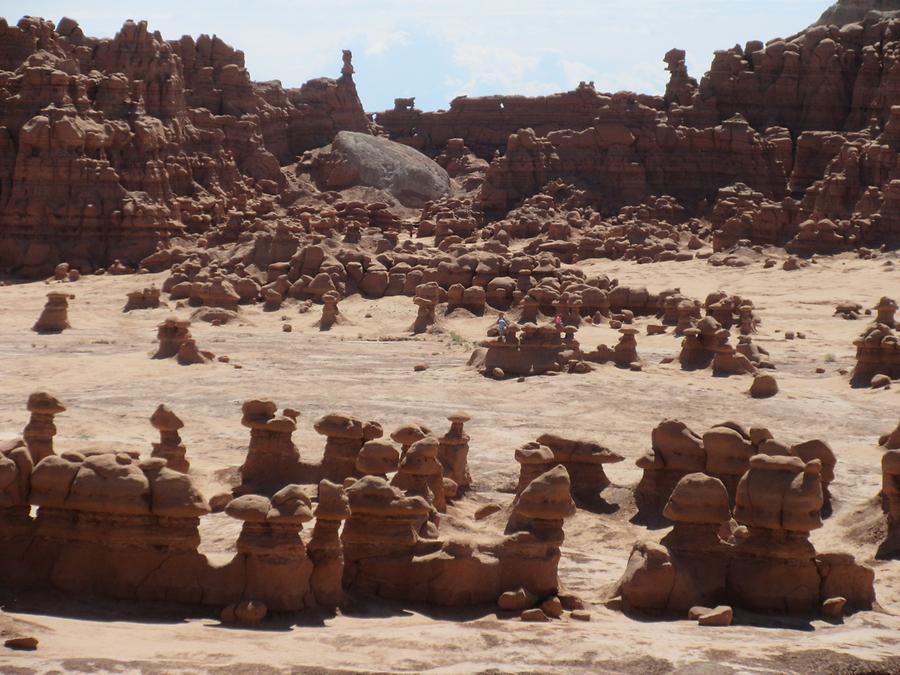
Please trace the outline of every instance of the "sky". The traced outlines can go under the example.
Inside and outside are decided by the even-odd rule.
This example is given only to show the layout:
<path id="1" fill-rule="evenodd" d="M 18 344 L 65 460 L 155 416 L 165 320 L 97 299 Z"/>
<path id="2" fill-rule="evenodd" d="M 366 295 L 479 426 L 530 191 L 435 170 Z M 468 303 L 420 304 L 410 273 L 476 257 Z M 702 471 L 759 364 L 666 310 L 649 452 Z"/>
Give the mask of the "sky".
<path id="1" fill-rule="evenodd" d="M 598 91 L 628 90 L 651 94 L 663 93 L 668 76 L 661 58 L 672 46 L 687 50 L 688 72 L 699 80 L 709 66 L 714 50 L 792 35 L 815 21 L 833 0 L 419 0 L 76 0 L 0 0 L 0 15 L 12 24 L 25 14 L 57 21 L 65 15 L 78 21 L 86 35 L 111 38 L 126 19 L 146 19 L 151 30 L 159 30 L 166 40 L 186 35 L 214 34 L 245 53 L 247 67 L 254 80 L 279 80 L 289 88 L 315 77 L 339 75 L 342 49 L 352 49 L 356 84 L 365 109 L 374 112 L 392 108 L 394 98 L 416 96 L 416 107 L 426 110 L 446 109 L 457 95 L 521 94 L 536 95 L 570 90 L 581 81 L 594 81 Z"/>

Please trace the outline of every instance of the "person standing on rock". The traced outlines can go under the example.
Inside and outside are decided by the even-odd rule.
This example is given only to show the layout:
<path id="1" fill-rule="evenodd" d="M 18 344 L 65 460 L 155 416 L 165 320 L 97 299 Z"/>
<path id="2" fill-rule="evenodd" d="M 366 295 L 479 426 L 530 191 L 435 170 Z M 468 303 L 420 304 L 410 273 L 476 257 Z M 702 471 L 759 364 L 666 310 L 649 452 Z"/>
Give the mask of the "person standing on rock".
<path id="1" fill-rule="evenodd" d="M 558 331 L 562 329 L 562 320 L 561 315 L 557 313 L 554 318 L 554 326 L 556 329 Z"/>
<path id="2" fill-rule="evenodd" d="M 507 322 L 504 314 L 500 314 L 497 324 L 498 331 L 500 339 L 504 342 L 506 341 Z"/>

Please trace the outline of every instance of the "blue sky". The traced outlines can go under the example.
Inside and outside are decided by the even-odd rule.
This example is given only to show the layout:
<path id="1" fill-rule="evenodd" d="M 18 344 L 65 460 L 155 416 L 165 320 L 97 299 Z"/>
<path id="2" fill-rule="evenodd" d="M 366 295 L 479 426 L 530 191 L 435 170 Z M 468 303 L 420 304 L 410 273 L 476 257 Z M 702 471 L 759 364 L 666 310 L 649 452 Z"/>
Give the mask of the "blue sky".
<path id="1" fill-rule="evenodd" d="M 2 0 L 0 12 L 11 24 L 27 13 L 58 21 L 63 15 L 77 19 L 88 36 L 111 37 L 126 19 L 145 19 L 168 40 L 184 35 L 215 34 L 246 53 L 246 65 L 255 80 L 279 79 L 287 86 L 295 86 L 312 77 L 339 75 L 342 48 L 353 49 L 358 90 L 366 110 L 377 111 L 392 107 L 394 97 L 416 96 L 417 107 L 430 110 L 446 107 L 455 95 L 516 94 L 536 95 L 571 89 L 581 80 L 593 80 L 600 91 L 627 89 L 644 93 L 662 93 L 667 77 L 661 57 L 672 47 L 686 48 L 689 71 L 698 79 L 708 68 L 714 51 L 756 39 L 765 40 L 794 34 L 817 19 L 832 0 L 438 0 L 326 0 L 258 0 L 238 2 L 231 0 L 33 0 Z"/>

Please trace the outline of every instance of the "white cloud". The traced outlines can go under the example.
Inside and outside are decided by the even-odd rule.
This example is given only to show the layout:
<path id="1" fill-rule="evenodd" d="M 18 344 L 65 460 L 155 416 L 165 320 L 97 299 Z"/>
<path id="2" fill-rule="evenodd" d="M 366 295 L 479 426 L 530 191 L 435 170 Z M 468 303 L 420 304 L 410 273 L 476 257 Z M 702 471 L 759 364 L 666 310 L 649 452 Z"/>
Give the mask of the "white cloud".
<path id="1" fill-rule="evenodd" d="M 444 83 L 449 89 L 451 98 L 463 94 L 509 94 L 538 95 L 552 93 L 564 89 L 561 83 L 543 78 L 542 54 L 525 52 L 509 47 L 467 43 L 454 46 L 451 60 L 461 70 L 454 76 L 445 78 Z"/>
<path id="2" fill-rule="evenodd" d="M 581 61 L 573 61 L 562 59 L 561 64 L 565 80 L 566 87 L 575 87 L 582 81 L 586 82 L 596 80 L 597 72 L 595 68 Z"/>
<path id="3" fill-rule="evenodd" d="M 373 56 L 379 56 L 383 55 L 391 49 L 395 47 L 404 46 L 410 43 L 410 36 L 408 32 L 403 30 L 378 29 L 374 30 L 366 31 L 365 35 L 366 45 L 364 51 L 366 55 Z"/>

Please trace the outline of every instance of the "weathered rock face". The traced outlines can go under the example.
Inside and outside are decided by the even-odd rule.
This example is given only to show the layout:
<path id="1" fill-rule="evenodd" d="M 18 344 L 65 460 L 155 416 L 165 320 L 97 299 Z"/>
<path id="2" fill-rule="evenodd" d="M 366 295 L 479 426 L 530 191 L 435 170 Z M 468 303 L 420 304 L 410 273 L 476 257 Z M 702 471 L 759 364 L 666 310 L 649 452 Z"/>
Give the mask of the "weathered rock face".
<path id="1" fill-rule="evenodd" d="M 313 174 L 323 189 L 339 189 L 355 185 L 362 185 L 385 190 L 405 205 L 420 206 L 427 202 L 447 195 L 450 189 L 449 176 L 445 170 L 428 157 L 408 146 L 380 137 L 348 131 L 337 132 L 332 142 L 330 152 L 317 154 L 312 163 Z"/>
<path id="2" fill-rule="evenodd" d="M 582 131 L 565 130 L 551 132 L 543 139 L 527 128 L 510 136 L 505 155 L 492 160 L 479 196 L 479 203 L 487 211 L 506 211 L 518 201 L 539 191 L 544 184 L 553 179 L 573 180 L 587 184 L 606 209 L 614 212 L 626 204 L 638 204 L 653 195 L 668 194 L 693 210 L 701 200 L 712 198 L 718 189 L 739 181 L 747 184 L 767 196 L 779 199 L 784 196 L 787 176 L 778 158 L 777 146 L 758 134 L 739 114 L 711 128 L 667 126 L 663 114 L 638 102 L 633 94 L 615 94 L 598 115 L 593 126 Z"/>
<path id="3" fill-rule="evenodd" d="M 559 547 L 563 540 L 563 520 L 574 512 L 567 472 L 558 466 L 538 477 L 516 498 L 505 533 L 494 535 L 492 540 L 476 544 L 470 541 L 441 538 L 433 518 L 434 510 L 422 496 L 406 496 L 399 487 L 390 485 L 380 476 L 364 476 L 347 489 L 351 514 L 341 534 L 345 557 L 344 585 L 352 590 L 380 597 L 423 601 L 444 605 L 463 605 L 495 601 L 502 592 L 523 587 L 538 595 L 554 593 L 559 585 L 557 574 Z"/>
<path id="4" fill-rule="evenodd" d="M 160 304 L 160 290 L 152 286 L 143 289 L 132 291 L 127 294 L 127 301 L 123 311 L 150 309 L 158 308 Z"/>
<path id="5" fill-rule="evenodd" d="M 671 195 L 690 211 L 704 208 L 718 189 L 729 190 L 739 182 L 754 198 L 713 226 L 722 233 L 718 244 L 727 247 L 743 237 L 755 242 L 786 244 L 797 253 L 824 253 L 900 241 L 900 220 L 895 215 L 900 189 L 895 185 L 900 118 L 896 63 L 900 14 L 892 2 L 852 0 L 837 3 L 815 24 L 791 38 L 752 42 L 717 52 L 709 70 L 699 83 L 688 75 L 684 50 L 672 49 L 663 57 L 671 77 L 664 97 L 598 93 L 585 82 L 573 91 L 544 97 L 459 97 L 446 112 L 423 112 L 413 107 L 414 99 L 398 99 L 393 110 L 377 113 L 378 122 L 392 137 L 437 157 L 445 147 L 468 147 L 485 159 L 491 159 L 478 202 L 488 212 L 502 212 L 558 177 L 586 186 L 608 214 L 653 195 Z"/>
<path id="6" fill-rule="evenodd" d="M 424 112 L 414 107 L 414 99 L 396 99 L 394 110 L 376 113 L 376 122 L 387 131 L 392 139 L 408 144 L 433 157 L 454 138 L 460 138 L 478 157 L 489 159 L 494 152 L 505 147 L 509 135 L 521 128 L 530 127 L 542 135 L 557 129 L 584 129 L 591 125 L 600 108 L 608 102 L 609 96 L 597 93 L 592 85 L 582 83 L 575 91 L 549 96 L 532 97 L 518 96 L 458 97 L 451 101 L 449 111 Z"/>
<path id="7" fill-rule="evenodd" d="M 208 512 L 205 502 L 186 476 L 166 468 L 163 459 L 151 459 L 140 462 L 123 453 L 85 456 L 66 452 L 62 457 L 50 456 L 38 463 L 32 475 L 30 502 L 40 507 L 34 525 L 32 544 L 17 563 L 33 564 L 32 574 L 39 577 L 46 575 L 57 589 L 77 593 L 92 592 L 129 599 L 201 602 L 206 561 L 197 551 L 199 517 Z"/>
<path id="8" fill-rule="evenodd" d="M 298 485 L 288 485 L 268 497 L 247 494 L 228 503 L 226 513 L 243 522 L 234 557 L 224 565 L 213 565 L 198 551 L 200 518 L 210 510 L 188 476 L 168 468 L 161 456 L 138 461 L 125 453 L 51 455 L 34 465 L 21 441 L 0 445 L 0 538 L 5 550 L 0 562 L 3 583 L 17 583 L 19 589 L 37 586 L 74 594 L 101 595 L 135 602 L 160 601 L 220 606 L 243 601 L 255 601 L 280 611 L 295 611 L 317 606 L 334 607 L 340 600 L 340 582 L 343 564 L 337 532 L 341 520 L 349 515 L 341 487 L 324 483 L 320 486 L 316 528 L 309 547 L 316 552 L 308 556 L 298 531 L 314 516 L 310 500 Z M 39 507 L 34 520 L 29 515 L 30 504 Z"/>
<path id="9" fill-rule="evenodd" d="M 890 449 L 882 457 L 882 504 L 888 520 L 888 535 L 879 549 L 879 555 L 886 557 L 895 557 L 900 555 L 900 449 Z M 899 437 L 895 447 L 900 448 L 900 439 Z M 884 445 L 889 448 L 890 437 Z M 894 434 L 900 437 L 900 432 Z"/>
<path id="10" fill-rule="evenodd" d="M 438 458 L 445 478 L 451 480 L 455 485 L 457 495 L 469 488 L 472 482 L 468 464 L 469 443 L 470 437 L 464 430 L 464 424 L 471 419 L 469 415 L 463 412 L 454 412 L 448 418 L 451 424 L 450 429 L 439 439 Z"/>
<path id="11" fill-rule="evenodd" d="M 339 129 L 368 130 L 368 125 L 349 73 L 337 80 L 317 79 L 296 90 L 284 90 L 277 82 L 253 84 L 244 66 L 243 53 L 208 35 L 168 42 L 142 22 L 127 21 L 113 39 L 88 38 L 71 18 L 59 24 L 26 16 L 15 27 L 0 19 L 0 37 L 9 46 L 0 56 L 0 155 L 0 269 L 24 275 L 46 274 L 64 259 L 85 273 L 118 258 L 131 266 L 186 229 L 197 230 L 222 221 L 229 210 L 252 210 L 285 183 L 278 164 L 291 162 L 299 152 L 328 143 Z"/>

